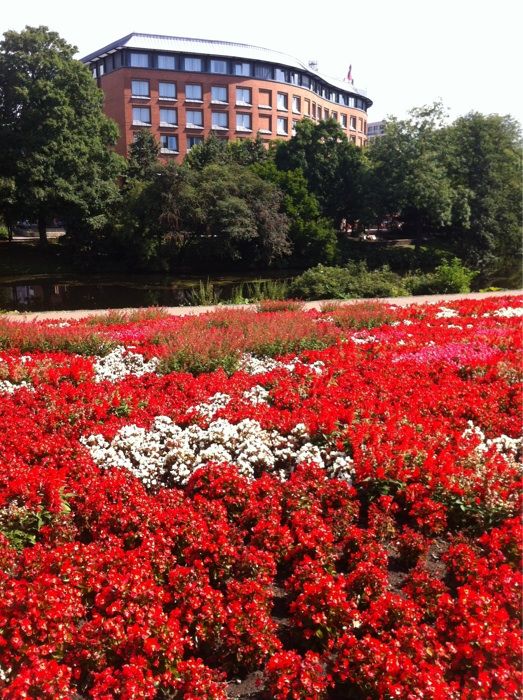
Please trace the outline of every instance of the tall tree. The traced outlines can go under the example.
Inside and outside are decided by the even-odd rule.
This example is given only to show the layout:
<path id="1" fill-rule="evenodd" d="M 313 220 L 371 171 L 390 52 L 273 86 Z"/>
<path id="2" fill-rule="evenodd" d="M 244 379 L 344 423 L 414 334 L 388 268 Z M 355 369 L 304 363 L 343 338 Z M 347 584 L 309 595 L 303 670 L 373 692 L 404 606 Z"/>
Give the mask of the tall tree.
<path id="1" fill-rule="evenodd" d="M 104 203 L 116 195 L 115 178 L 121 167 L 121 159 L 108 148 L 116 142 L 118 127 L 102 113 L 103 97 L 86 66 L 73 58 L 77 49 L 46 27 L 27 27 L 21 32 L 7 31 L 0 45 L 0 176 L 14 180 L 17 198 L 27 216 L 38 220 L 40 239 L 44 245 L 47 241 L 47 223 L 55 215 L 71 221 L 99 221 Z"/>
<path id="2" fill-rule="evenodd" d="M 471 113 L 456 120 L 447 130 L 447 145 L 446 152 L 449 170 L 454 187 L 459 187 L 468 193 L 469 218 L 468 225 L 460 228 L 459 233 L 470 261 L 481 267 L 497 266 L 510 259 L 520 255 L 521 241 L 521 226 L 523 219 L 521 187 L 522 146 L 521 127 L 517 121 L 508 116 Z"/>
<path id="3" fill-rule="evenodd" d="M 323 213 L 331 219 L 337 228 L 343 218 L 353 221 L 361 217 L 362 197 L 362 180 L 364 172 L 364 156 L 362 150 L 350 143 L 338 123 L 331 119 L 315 124 L 309 120 L 302 120 L 296 126 L 296 133 L 290 140 L 278 143 L 275 156 L 276 166 L 282 170 L 301 170 L 306 178 L 309 189 L 317 198 Z"/>
<path id="4" fill-rule="evenodd" d="M 387 122 L 386 133 L 370 145 L 369 154 L 372 167 L 371 187 L 374 197 L 374 206 L 379 220 L 391 215 L 399 216 L 405 224 L 405 228 L 417 236 L 430 229 L 434 230 L 451 223 L 455 196 L 447 170 L 441 138 L 445 114 L 441 105 L 437 104 L 412 110 L 408 119 L 402 121 L 391 117 Z"/>
<path id="5" fill-rule="evenodd" d="M 147 181 L 152 179 L 155 175 L 159 173 L 160 167 L 159 157 L 160 153 L 160 144 L 153 134 L 147 128 L 137 132 L 134 142 L 130 145 L 127 170 L 127 180 L 138 180 Z"/>

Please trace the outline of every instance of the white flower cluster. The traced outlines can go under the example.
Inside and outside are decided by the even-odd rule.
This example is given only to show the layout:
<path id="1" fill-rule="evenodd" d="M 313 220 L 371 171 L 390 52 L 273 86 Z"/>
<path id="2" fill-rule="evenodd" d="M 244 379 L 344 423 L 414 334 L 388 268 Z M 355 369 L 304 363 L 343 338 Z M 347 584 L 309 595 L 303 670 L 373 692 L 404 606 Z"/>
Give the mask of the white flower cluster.
<path id="1" fill-rule="evenodd" d="M 220 410 L 228 405 L 231 399 L 231 397 L 227 394 L 218 392 L 210 397 L 208 402 L 195 405 L 189 409 L 188 414 L 198 413 L 201 416 L 210 419 Z"/>
<path id="2" fill-rule="evenodd" d="M 439 306 L 439 311 L 435 314 L 435 318 L 451 318 L 458 317 L 459 313 L 454 309 L 449 308 L 447 307 L 441 306 L 440 308 Z"/>
<path id="3" fill-rule="evenodd" d="M 356 334 L 351 336 L 351 340 L 356 344 L 366 344 L 371 343 L 378 342 L 378 338 L 372 335 L 364 335 Z"/>
<path id="4" fill-rule="evenodd" d="M 95 382 L 101 382 L 106 380 L 113 381 L 118 381 L 129 375 L 141 376 L 147 373 L 152 373 L 157 370 L 159 363 L 158 358 L 153 358 L 147 362 L 141 354 L 130 352 L 123 346 L 119 346 L 105 356 L 96 358 L 93 364 L 93 368 L 95 373 Z"/>
<path id="5" fill-rule="evenodd" d="M 493 445 L 499 453 L 507 457 L 515 457 L 523 451 L 523 436 L 519 438 L 512 438 L 504 434 L 492 439 L 487 439 L 483 431 L 469 419 L 467 429 L 462 433 L 462 437 L 467 439 L 473 436 L 477 437 L 479 441 L 477 448 L 478 452 L 483 453 L 487 452 Z"/>
<path id="6" fill-rule="evenodd" d="M 304 424 L 298 424 L 289 435 L 283 435 L 275 430 L 264 430 L 256 420 L 246 419 L 235 425 L 224 419 L 219 419 L 211 423 L 207 429 L 194 425 L 182 428 L 175 424 L 168 416 L 157 416 L 149 430 L 132 425 L 122 427 L 110 443 L 100 434 L 81 438 L 81 442 L 88 448 L 94 461 L 102 468 L 126 468 L 148 487 L 185 485 L 193 472 L 210 462 L 235 464 L 240 474 L 249 479 L 254 479 L 265 471 L 274 473 L 284 481 L 299 463 L 314 462 L 325 469 L 330 477 L 344 479 L 350 482 L 353 471 L 351 457 L 326 445 L 321 448 L 311 443 Z"/>
<path id="7" fill-rule="evenodd" d="M 249 353 L 245 353 L 241 358 L 239 365 L 239 370 L 243 371 L 249 374 L 253 375 L 265 373 L 280 368 L 285 369 L 292 373 L 298 365 L 304 366 L 317 375 L 321 375 L 325 364 L 321 360 L 310 364 L 304 363 L 297 357 L 287 363 L 275 360 L 270 357 L 259 358 Z"/>
<path id="8" fill-rule="evenodd" d="M 0 394 L 14 394 L 18 389 L 25 388 L 31 391 L 34 391 L 33 387 L 28 382 L 24 381 L 17 383 L 13 383 L 7 380 L 0 380 Z"/>
<path id="9" fill-rule="evenodd" d="M 522 317 L 523 315 L 523 307 L 504 307 L 499 309 L 498 309 L 491 314 L 494 316 L 505 318 L 509 318 Z"/>
<path id="10" fill-rule="evenodd" d="M 245 401 L 254 405 L 258 405 L 268 403 L 269 391 L 261 385 L 256 385 L 242 393 L 242 397 Z"/>

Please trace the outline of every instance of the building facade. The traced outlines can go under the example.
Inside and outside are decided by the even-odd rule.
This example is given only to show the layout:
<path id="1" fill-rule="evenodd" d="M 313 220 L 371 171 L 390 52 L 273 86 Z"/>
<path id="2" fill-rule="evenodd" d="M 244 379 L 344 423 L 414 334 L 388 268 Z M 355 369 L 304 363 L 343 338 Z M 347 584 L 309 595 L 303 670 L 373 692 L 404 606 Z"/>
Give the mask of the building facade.
<path id="1" fill-rule="evenodd" d="M 386 128 L 386 120 L 382 120 L 377 122 L 369 122 L 367 126 L 367 137 L 369 142 L 384 135 Z"/>
<path id="2" fill-rule="evenodd" d="M 190 149 L 212 133 L 229 140 L 260 135 L 263 140 L 290 139 L 297 121 L 306 117 L 316 122 L 329 118 L 336 119 L 350 140 L 358 146 L 367 144 L 367 110 L 373 103 L 365 94 L 350 83 L 325 77 L 311 67 L 288 55 L 254 46 L 225 42 L 133 33 L 83 58 L 104 93 L 104 111 L 120 126 L 120 136 L 115 150 L 126 156 L 139 129 L 149 129 L 160 142 L 162 156 L 180 161 Z"/>

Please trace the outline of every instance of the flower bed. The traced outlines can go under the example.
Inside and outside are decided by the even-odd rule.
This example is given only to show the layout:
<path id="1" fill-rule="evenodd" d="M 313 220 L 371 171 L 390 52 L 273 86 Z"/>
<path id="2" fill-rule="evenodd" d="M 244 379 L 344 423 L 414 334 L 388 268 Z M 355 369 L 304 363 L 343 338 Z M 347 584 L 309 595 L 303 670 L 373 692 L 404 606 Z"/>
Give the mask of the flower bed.
<path id="1" fill-rule="evenodd" d="M 69 322 L 41 322 L 28 326 L 0 320 L 0 698 L 165 700 L 391 698 L 520 698 L 521 523 L 521 307 L 518 298 L 506 297 L 438 306 L 397 307 L 373 304 L 305 311 L 220 311 L 195 318 L 170 318 L 158 311 Z"/>

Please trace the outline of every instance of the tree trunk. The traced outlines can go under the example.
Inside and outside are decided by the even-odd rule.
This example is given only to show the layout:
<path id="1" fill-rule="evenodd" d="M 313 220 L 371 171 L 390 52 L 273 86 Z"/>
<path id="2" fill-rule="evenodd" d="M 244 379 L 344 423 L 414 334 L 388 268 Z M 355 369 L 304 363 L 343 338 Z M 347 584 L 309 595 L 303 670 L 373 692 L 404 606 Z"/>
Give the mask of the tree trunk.
<path id="1" fill-rule="evenodd" d="M 39 241 L 41 246 L 48 246 L 47 229 L 45 212 L 40 211 L 38 217 L 38 223 Z"/>

